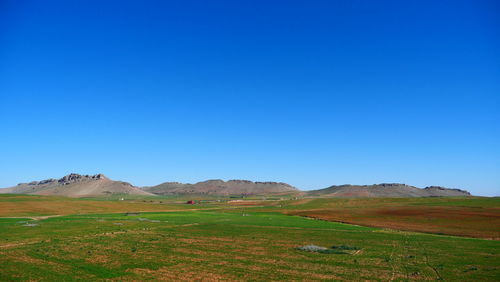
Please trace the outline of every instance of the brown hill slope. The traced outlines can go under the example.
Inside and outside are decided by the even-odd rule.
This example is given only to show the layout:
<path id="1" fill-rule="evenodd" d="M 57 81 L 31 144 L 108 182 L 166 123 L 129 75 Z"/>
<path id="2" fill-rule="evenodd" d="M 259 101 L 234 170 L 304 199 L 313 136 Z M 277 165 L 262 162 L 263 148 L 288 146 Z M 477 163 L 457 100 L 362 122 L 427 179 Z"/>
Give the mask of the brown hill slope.
<path id="1" fill-rule="evenodd" d="M 143 190 L 152 193 L 160 195 L 192 194 L 203 195 L 252 195 L 301 193 L 298 189 L 288 184 L 279 182 L 255 182 L 244 180 L 231 180 L 227 181 L 219 180 L 209 180 L 192 184 L 186 184 L 175 182 L 167 182 L 156 186 L 148 187 L 144 187 Z"/>
<path id="2" fill-rule="evenodd" d="M 26 194 L 47 195 L 53 195 L 73 197 L 85 197 L 102 196 L 116 194 L 143 195 L 153 195 L 138 188 L 126 182 L 114 181 L 106 177 L 102 174 L 92 175 L 81 175 L 72 173 L 59 179 L 50 179 L 39 181 L 35 181 L 28 183 L 21 183 L 13 187 L 4 189 L 0 189 L 0 193 Z"/>
<path id="3" fill-rule="evenodd" d="M 347 197 L 351 198 L 368 197 L 425 197 L 448 196 L 472 196 L 469 192 L 463 190 L 452 188 L 446 188 L 438 186 L 430 186 L 423 189 L 404 184 L 394 183 L 381 183 L 383 184 L 365 185 L 344 185 L 332 186 L 324 189 L 308 191 L 307 196 L 334 197 Z"/>

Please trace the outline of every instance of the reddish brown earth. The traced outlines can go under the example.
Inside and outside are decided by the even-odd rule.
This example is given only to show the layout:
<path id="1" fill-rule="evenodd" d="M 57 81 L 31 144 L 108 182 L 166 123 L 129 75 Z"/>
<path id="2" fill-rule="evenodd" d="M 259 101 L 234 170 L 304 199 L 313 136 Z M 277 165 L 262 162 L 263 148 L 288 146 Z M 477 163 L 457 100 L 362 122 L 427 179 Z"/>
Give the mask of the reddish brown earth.
<path id="1" fill-rule="evenodd" d="M 295 211 L 288 211 L 287 214 L 305 216 L 325 220 L 368 226 L 402 230 L 462 236 L 500 240 L 500 208 L 452 207 L 441 207 L 427 206 L 413 207 L 398 206 L 394 207 L 366 208 L 347 209 L 335 208 Z"/>

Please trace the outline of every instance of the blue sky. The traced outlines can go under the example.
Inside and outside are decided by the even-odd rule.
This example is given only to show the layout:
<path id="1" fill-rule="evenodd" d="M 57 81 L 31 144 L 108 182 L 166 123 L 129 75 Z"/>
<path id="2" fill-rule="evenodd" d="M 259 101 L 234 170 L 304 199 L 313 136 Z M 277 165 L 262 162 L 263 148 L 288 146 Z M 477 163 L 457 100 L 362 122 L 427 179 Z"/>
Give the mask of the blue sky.
<path id="1" fill-rule="evenodd" d="M 0 5 L 0 187 L 12 186 L 20 182 L 60 177 L 71 172 L 89 174 L 100 173 L 138 185 L 152 185 L 167 181 L 193 182 L 215 178 L 283 181 L 304 189 L 322 188 L 335 184 L 368 184 L 384 182 L 400 182 L 418 186 L 437 185 L 467 189 L 478 195 L 500 195 L 500 5 L 495 1 L 114 1 L 4 1 Z"/>

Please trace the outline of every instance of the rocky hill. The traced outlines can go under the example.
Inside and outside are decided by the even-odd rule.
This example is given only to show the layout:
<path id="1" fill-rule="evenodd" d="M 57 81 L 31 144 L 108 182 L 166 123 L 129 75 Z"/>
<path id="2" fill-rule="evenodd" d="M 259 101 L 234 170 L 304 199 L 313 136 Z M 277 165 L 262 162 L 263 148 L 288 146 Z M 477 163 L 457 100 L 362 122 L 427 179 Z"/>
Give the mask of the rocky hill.
<path id="1" fill-rule="evenodd" d="M 354 198 L 359 197 L 427 197 L 450 196 L 472 196 L 469 192 L 463 190 L 452 188 L 446 188 L 438 186 L 430 186 L 423 189 L 404 184 L 394 183 L 381 183 L 383 184 L 365 185 L 352 185 L 348 184 L 344 185 L 332 186 L 324 189 L 308 191 L 306 196 L 335 197 L 350 197 Z"/>
<path id="2" fill-rule="evenodd" d="M 4 189 L 0 189 L 0 193 L 28 194 L 45 195 L 55 195 L 73 197 L 79 197 L 102 196 L 116 194 L 143 195 L 152 195 L 126 182 L 114 181 L 101 174 L 91 175 L 82 175 L 73 173 L 58 179 L 50 179 L 39 181 L 35 181 L 27 183 L 21 183 L 16 186 Z"/>
<path id="3" fill-rule="evenodd" d="M 246 180 L 231 180 L 227 181 L 219 180 L 210 180 L 201 182 L 193 184 L 186 184 L 175 182 L 167 182 L 156 186 L 148 187 L 143 187 L 143 190 L 158 195 L 174 195 L 185 194 L 208 195 L 252 195 L 301 193 L 298 189 L 288 184 L 279 182 L 254 182 Z"/>

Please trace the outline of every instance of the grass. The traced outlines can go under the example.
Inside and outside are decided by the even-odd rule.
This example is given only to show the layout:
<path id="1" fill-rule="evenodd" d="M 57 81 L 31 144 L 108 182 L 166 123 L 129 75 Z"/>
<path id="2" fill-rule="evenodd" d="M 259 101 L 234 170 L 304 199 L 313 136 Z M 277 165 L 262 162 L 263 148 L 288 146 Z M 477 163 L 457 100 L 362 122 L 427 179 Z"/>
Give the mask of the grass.
<path id="1" fill-rule="evenodd" d="M 94 213 L 108 213 L 134 211 L 161 211 L 184 210 L 209 208 L 213 206 L 201 205 L 192 206 L 178 203 L 184 203 L 184 201 L 172 200 L 163 197 L 153 198 L 135 197 L 125 200 L 84 199 L 79 199 L 63 197 L 26 195 L 0 194 L 0 217 L 13 217 L 32 216 L 55 215 L 81 214 Z"/>
<path id="2" fill-rule="evenodd" d="M 259 281 L 280 280 L 425 280 L 497 281 L 500 276 L 500 241 L 420 233 L 346 224 L 283 214 L 283 212 L 295 212 L 311 207 L 311 202 L 269 202 L 267 207 L 235 206 L 225 203 L 201 206 L 199 210 L 192 210 L 194 206 L 169 202 L 164 205 L 173 211 L 159 211 L 143 212 L 136 216 L 128 216 L 120 211 L 122 202 L 66 199 L 77 209 L 91 201 L 101 203 L 100 212 L 73 214 L 36 220 L 28 218 L 0 218 L 0 281 L 64 281 L 83 280 L 255 280 Z M 300 251 L 296 248 L 307 245 L 328 246 L 330 254 Z M 356 203 L 320 199 L 317 207 L 324 209 L 335 203 L 354 208 Z M 51 199 L 14 198 L 13 202 L 21 206 L 38 201 L 50 203 Z M 383 205 L 412 206 L 415 201 L 385 200 Z M 40 226 L 26 227 L 25 222 L 36 222 Z M 154 203 L 133 202 L 142 205 L 158 205 Z M 31 216 L 37 215 L 33 209 Z M 20 207 L 14 212 L 24 209 Z"/>

